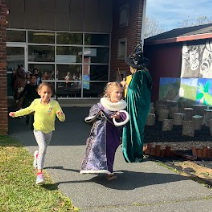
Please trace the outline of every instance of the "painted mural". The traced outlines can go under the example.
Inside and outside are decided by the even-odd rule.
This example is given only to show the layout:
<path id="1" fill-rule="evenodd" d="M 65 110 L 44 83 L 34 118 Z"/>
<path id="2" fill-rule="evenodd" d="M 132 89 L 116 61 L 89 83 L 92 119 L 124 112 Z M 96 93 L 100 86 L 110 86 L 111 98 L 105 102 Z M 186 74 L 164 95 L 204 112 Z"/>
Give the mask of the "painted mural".
<path id="1" fill-rule="evenodd" d="M 162 78 L 160 79 L 159 100 L 163 100 L 182 101 L 188 101 L 192 103 L 193 104 L 197 104 L 206 105 L 211 107 L 212 105 L 212 79 L 192 78 L 169 78 L 165 77 L 167 78 Z"/>
<path id="2" fill-rule="evenodd" d="M 212 40 L 207 40 L 205 44 L 197 45 L 184 45 L 182 49 L 182 60 L 181 73 L 181 77 L 200 78 L 212 78 Z"/>

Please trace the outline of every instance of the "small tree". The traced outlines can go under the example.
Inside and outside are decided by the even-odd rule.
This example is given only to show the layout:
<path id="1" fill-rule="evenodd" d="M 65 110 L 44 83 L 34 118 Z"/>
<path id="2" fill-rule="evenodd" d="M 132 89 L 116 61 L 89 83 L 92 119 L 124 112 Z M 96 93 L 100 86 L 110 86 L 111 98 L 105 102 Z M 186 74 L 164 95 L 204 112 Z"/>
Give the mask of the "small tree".
<path id="1" fill-rule="evenodd" d="M 211 19 L 206 16 L 201 16 L 195 19 L 192 18 L 188 16 L 186 20 L 185 18 L 182 22 L 179 23 L 180 27 L 185 28 L 183 27 L 188 27 L 201 25 L 205 24 L 212 23 L 212 19 Z"/>
<path id="2" fill-rule="evenodd" d="M 148 16 L 146 16 L 145 23 L 144 39 L 145 38 L 146 38 L 159 34 L 163 32 L 165 32 L 165 30 L 159 25 L 158 21 L 153 18 L 152 18 Z"/>

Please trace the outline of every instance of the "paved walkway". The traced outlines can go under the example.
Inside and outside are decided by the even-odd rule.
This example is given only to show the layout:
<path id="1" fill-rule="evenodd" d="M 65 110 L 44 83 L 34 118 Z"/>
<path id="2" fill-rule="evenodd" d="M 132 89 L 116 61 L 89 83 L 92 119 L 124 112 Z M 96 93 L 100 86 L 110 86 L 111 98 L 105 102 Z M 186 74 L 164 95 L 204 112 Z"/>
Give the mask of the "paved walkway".
<path id="1" fill-rule="evenodd" d="M 79 174 L 79 170 L 85 149 L 85 141 L 91 127 L 87 125 L 82 121 L 88 112 L 88 108 L 63 108 L 66 115 L 66 122 L 62 123 L 57 122 L 56 127 L 51 144 L 48 148 L 45 165 L 47 171 L 53 180 L 58 186 L 59 190 L 65 195 L 70 197 L 75 206 L 81 208 L 83 212 L 171 212 L 212 212 L 212 190 L 208 189 L 197 183 L 177 174 L 170 170 L 151 161 L 147 161 L 140 163 L 129 164 L 124 162 L 121 152 L 121 148 L 118 149 L 115 161 L 115 165 L 114 170 L 117 172 L 118 180 L 109 182 L 103 176 L 89 175 L 83 175 Z M 13 119 L 9 118 L 9 135 L 21 141 L 29 150 L 32 154 L 37 147 L 32 131 L 25 124 L 25 119 Z"/>

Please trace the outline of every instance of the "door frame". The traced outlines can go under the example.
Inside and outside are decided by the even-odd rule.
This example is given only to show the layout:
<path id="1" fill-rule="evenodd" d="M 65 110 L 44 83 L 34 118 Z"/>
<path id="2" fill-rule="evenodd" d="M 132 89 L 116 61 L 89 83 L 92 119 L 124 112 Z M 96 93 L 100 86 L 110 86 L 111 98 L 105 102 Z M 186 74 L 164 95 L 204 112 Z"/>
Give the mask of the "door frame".
<path id="1" fill-rule="evenodd" d="M 6 47 L 23 47 L 24 49 L 24 64 L 23 65 L 25 70 L 27 71 L 28 69 L 28 59 L 27 48 L 27 44 L 25 43 L 21 43 L 11 42 L 7 42 L 6 45 Z"/>

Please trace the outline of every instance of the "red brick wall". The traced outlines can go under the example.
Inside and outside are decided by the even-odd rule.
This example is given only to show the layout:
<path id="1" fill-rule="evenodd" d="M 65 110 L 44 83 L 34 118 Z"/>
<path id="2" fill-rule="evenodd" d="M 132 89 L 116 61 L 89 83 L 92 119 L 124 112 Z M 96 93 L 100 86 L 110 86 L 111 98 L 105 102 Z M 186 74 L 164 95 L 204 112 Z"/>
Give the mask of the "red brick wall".
<path id="1" fill-rule="evenodd" d="M 175 43 L 156 45 L 145 45 L 144 48 L 145 55 L 150 61 L 149 71 L 152 77 L 153 82 L 152 91 L 152 101 L 155 102 L 159 99 L 159 94 L 160 78 L 163 77 L 174 77 L 179 78 L 181 74 L 181 58 L 182 44 L 180 41 L 179 43 Z"/>
<path id="2" fill-rule="evenodd" d="M 8 115 L 7 96 L 7 79 L 6 60 L 6 5 L 5 0 L 0 0 L 0 135 L 6 135 L 8 132 Z"/>
<path id="3" fill-rule="evenodd" d="M 127 71 L 128 75 L 129 73 L 129 66 L 125 64 L 124 60 L 117 60 L 118 46 L 118 40 L 122 38 L 127 38 L 127 55 L 131 54 L 133 52 L 134 48 L 141 40 L 141 30 L 142 18 L 143 4 L 143 0 L 115 0 L 117 1 L 113 1 L 113 31 L 111 35 L 111 65 L 110 80 L 112 81 L 116 80 L 117 73 L 117 69 L 119 66 L 120 71 Z M 124 27 L 120 27 L 119 24 L 119 10 L 121 6 L 125 5 L 128 4 L 129 6 L 129 17 L 128 26 Z"/>

